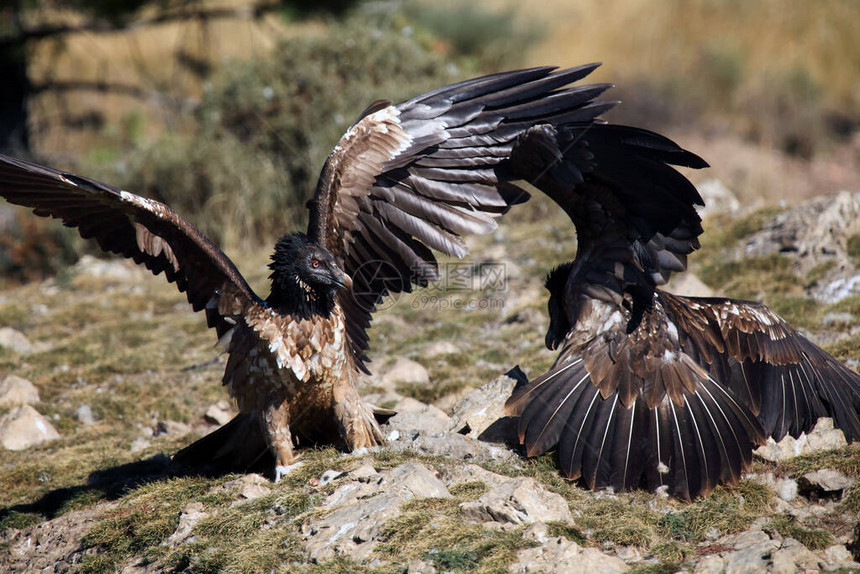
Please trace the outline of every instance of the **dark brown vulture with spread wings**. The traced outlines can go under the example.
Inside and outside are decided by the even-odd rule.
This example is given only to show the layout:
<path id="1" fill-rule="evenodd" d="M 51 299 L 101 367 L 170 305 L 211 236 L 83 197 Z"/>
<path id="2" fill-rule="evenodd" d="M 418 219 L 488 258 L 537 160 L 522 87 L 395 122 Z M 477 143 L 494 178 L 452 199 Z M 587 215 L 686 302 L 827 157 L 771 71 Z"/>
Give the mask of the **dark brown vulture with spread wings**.
<path id="1" fill-rule="evenodd" d="M 444 87 L 394 106 L 382 101 L 370 107 L 342 138 L 324 165 L 310 209 L 309 232 L 285 235 L 277 242 L 271 264 L 271 294 L 264 299 L 254 294 L 229 258 L 196 228 L 165 205 L 89 179 L 17 159 L 0 156 L 0 194 L 12 203 L 32 207 L 37 215 L 56 217 L 108 251 L 128 257 L 177 284 L 196 311 L 203 310 L 229 357 L 223 380 L 242 412 L 233 422 L 180 453 L 182 460 L 226 458 L 245 462 L 257 457 L 242 434 L 258 424 L 276 460 L 278 478 L 293 460 L 293 440 L 339 442 L 351 450 L 384 442 L 371 408 L 360 400 L 355 383 L 359 371 L 366 370 L 367 330 L 376 304 L 388 293 L 403 291 L 436 278 L 437 266 L 431 249 L 459 257 L 467 253 L 460 236 L 490 232 L 496 225 L 495 218 L 528 196 L 513 181 L 530 177 L 509 160 L 515 142 L 533 171 L 548 168 L 557 158 L 541 149 L 529 150 L 533 139 L 520 137 L 537 123 L 550 129 L 568 126 L 588 127 L 611 103 L 591 101 L 609 86 L 565 87 L 589 74 L 596 64 L 560 71 L 545 67 L 497 74 Z"/>
<path id="2" fill-rule="evenodd" d="M 772 437 L 777 440 L 811 430 L 818 417 L 830 416 L 850 441 L 860 439 L 860 377 L 808 340 L 763 304 L 728 299 L 681 297 L 659 289 L 672 272 L 685 271 L 687 255 L 697 248 L 702 227 L 695 206 L 703 204 L 694 186 L 670 166 L 707 167 L 703 160 L 657 134 L 621 126 L 595 125 L 586 130 L 537 126 L 522 134 L 512 152 L 511 167 L 549 195 L 565 210 L 575 225 L 578 243 L 576 259 L 553 270 L 548 277 L 550 323 L 545 342 L 551 350 L 561 345 L 561 352 L 551 370 L 515 389 L 507 404 L 508 413 L 519 416 L 519 439 L 531 457 L 555 448 L 563 475 L 583 479 L 590 488 L 630 489 L 645 485 L 688 499 L 711 491 L 719 482 L 736 483 L 751 461 L 753 447 Z M 556 155 L 560 160 L 546 171 L 534 159 L 535 149 Z"/>

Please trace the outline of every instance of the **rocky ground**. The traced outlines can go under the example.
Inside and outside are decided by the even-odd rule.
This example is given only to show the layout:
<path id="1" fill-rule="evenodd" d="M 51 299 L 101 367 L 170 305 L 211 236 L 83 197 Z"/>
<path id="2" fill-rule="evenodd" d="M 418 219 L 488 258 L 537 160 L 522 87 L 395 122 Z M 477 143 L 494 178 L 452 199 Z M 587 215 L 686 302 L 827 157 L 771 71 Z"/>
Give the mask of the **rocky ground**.
<path id="1" fill-rule="evenodd" d="M 169 465 L 169 454 L 230 418 L 234 411 L 219 384 L 223 361 L 214 351 L 212 337 L 173 287 L 123 262 L 86 259 L 56 279 L 0 292 L 0 432 L 0 565 L 5 571 L 88 572 L 465 572 L 772 572 L 860 570 L 856 528 L 860 511 L 860 453 L 824 418 L 810 435 L 761 447 L 752 470 L 735 488 L 720 487 L 707 498 L 687 504 L 653 493 L 593 493 L 559 477 L 550 456 L 529 460 L 505 444 L 512 424 L 500 410 L 515 381 L 503 374 L 517 364 L 536 375 L 555 358 L 542 344 L 546 320 L 542 276 L 551 266 L 573 256 L 575 246 L 569 226 L 555 214 L 539 222 L 516 221 L 472 245 L 476 257 L 462 267 L 448 266 L 445 280 L 426 291 L 403 297 L 378 314 L 372 335 L 375 376 L 364 382 L 367 400 L 399 412 L 385 426 L 389 444 L 372 452 L 344 454 L 331 449 L 306 450 L 301 464 L 279 485 L 260 475 L 195 476 L 179 473 Z M 702 252 L 692 258 L 693 275 L 674 289 L 701 294 L 716 292 L 766 301 L 841 358 L 855 364 L 860 357 L 860 297 L 853 285 L 858 263 L 860 194 L 843 194 L 786 210 L 747 211 L 729 191 L 712 183 L 702 189 L 725 207 L 709 216 Z M 240 266 L 263 292 L 265 252 L 240 257 Z"/>

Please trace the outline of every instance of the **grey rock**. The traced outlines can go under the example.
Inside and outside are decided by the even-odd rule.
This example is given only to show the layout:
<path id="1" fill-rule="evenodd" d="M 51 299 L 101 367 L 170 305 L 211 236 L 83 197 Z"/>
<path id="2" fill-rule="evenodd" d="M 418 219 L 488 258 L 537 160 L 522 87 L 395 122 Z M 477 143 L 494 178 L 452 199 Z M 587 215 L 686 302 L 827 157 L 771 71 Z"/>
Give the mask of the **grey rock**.
<path id="1" fill-rule="evenodd" d="M 421 355 L 425 357 L 433 358 L 445 355 L 448 355 L 460 353 L 463 349 L 454 344 L 449 341 L 435 341 L 425 346 L 421 351 Z"/>
<path id="2" fill-rule="evenodd" d="M 89 255 L 84 255 L 74 266 L 73 270 L 78 274 L 106 279 L 124 283 L 139 281 L 142 275 L 141 269 L 137 266 L 130 263 L 122 259 L 102 259 Z"/>
<path id="3" fill-rule="evenodd" d="M 95 424 L 96 420 L 93 412 L 91 408 L 88 404 L 83 404 L 76 410 L 76 417 L 78 421 L 86 426 L 90 425 Z"/>
<path id="4" fill-rule="evenodd" d="M 779 547 L 779 543 L 771 539 L 766 533 L 759 529 L 753 529 L 734 535 L 723 537 L 717 542 L 734 548 L 734 551 L 726 553 L 723 557 L 725 572 L 733 574 L 750 574 L 764 571 L 769 563 L 771 554 Z"/>
<path id="5" fill-rule="evenodd" d="M 792 573 L 804 569 L 820 569 L 821 565 L 821 560 L 812 552 L 795 539 L 790 538 L 786 538 L 779 549 L 775 551 L 772 557 L 772 572 L 777 573 Z"/>
<path id="6" fill-rule="evenodd" d="M 43 416 L 30 405 L 24 405 L 13 409 L 0 420 L 0 445 L 9 450 L 23 450 L 42 443 L 59 439 L 59 434 L 48 419 Z"/>
<path id="7" fill-rule="evenodd" d="M 134 440 L 133 440 L 129 448 L 130 452 L 134 453 L 143 451 L 151 446 L 151 442 L 148 438 L 144 437 L 140 437 Z"/>
<path id="8" fill-rule="evenodd" d="M 437 571 L 433 564 L 427 561 L 421 560 L 417 560 L 410 563 L 407 568 L 406 573 L 409 574 L 435 574 Z"/>
<path id="9" fill-rule="evenodd" d="M 23 333 L 10 327 L 2 327 L 0 330 L 0 347 L 7 348 L 19 354 L 27 354 L 33 352 L 34 348 L 32 344 Z"/>
<path id="10" fill-rule="evenodd" d="M 696 186 L 697 190 L 704 201 L 705 206 L 699 209 L 699 214 L 703 219 L 711 216 L 715 214 L 732 214 L 738 212 L 741 206 L 740 202 L 735 194 L 718 179 L 712 178 L 703 181 Z"/>
<path id="11" fill-rule="evenodd" d="M 627 563 L 627 564 L 634 563 L 640 563 L 643 559 L 643 554 L 636 546 L 623 546 L 615 549 L 615 556 Z"/>
<path id="12" fill-rule="evenodd" d="M 530 525 L 524 530 L 522 535 L 526 540 L 530 540 L 541 543 L 545 542 L 550 538 L 547 524 L 540 521 L 536 521 Z"/>
<path id="13" fill-rule="evenodd" d="M 179 421 L 167 420 L 158 421 L 153 429 L 152 436 L 159 436 L 167 434 L 177 436 L 182 436 L 191 432 L 192 428 L 188 425 Z"/>
<path id="14" fill-rule="evenodd" d="M 515 438 L 515 425 L 513 417 L 505 417 L 504 406 L 517 382 L 516 380 L 505 375 L 501 375 L 492 381 L 470 392 L 454 406 L 452 417 L 454 421 L 453 429 L 472 438 L 479 438 L 488 428 L 504 419 L 509 419 L 513 422 L 508 426 L 513 436 L 508 438 Z M 506 437 L 504 432 L 498 432 L 482 438 L 495 442 L 505 442 Z"/>
<path id="15" fill-rule="evenodd" d="M 424 366 L 406 357 L 400 357 L 396 361 L 381 372 L 378 381 L 379 386 L 388 390 L 393 390 L 399 385 L 410 385 L 419 386 L 429 384 L 430 380 L 429 374 Z"/>
<path id="16" fill-rule="evenodd" d="M 856 571 L 860 570 L 860 563 L 854 560 L 851 554 L 843 544 L 837 544 L 826 548 L 823 552 L 823 558 L 827 565 L 827 569 L 842 569 Z"/>
<path id="17" fill-rule="evenodd" d="M 193 527 L 203 519 L 209 516 L 209 513 L 205 512 L 205 508 L 203 502 L 191 502 L 186 505 L 181 512 L 178 525 L 176 529 L 162 544 L 168 546 L 175 547 L 191 538 Z"/>
<path id="18" fill-rule="evenodd" d="M 749 238 L 744 249 L 745 255 L 763 256 L 790 253 L 801 276 L 819 264 L 827 263 L 832 266 L 810 290 L 812 296 L 825 303 L 833 303 L 860 291 L 860 277 L 852 257 L 848 254 L 847 245 L 849 238 L 860 233 L 860 192 L 850 193 L 844 191 L 834 195 L 816 197 L 775 216 L 760 231 Z"/>
<path id="19" fill-rule="evenodd" d="M 841 473 L 833 469 L 826 468 L 804 474 L 799 481 L 799 485 L 804 492 L 815 491 L 821 493 L 840 493 L 854 485 L 856 480 Z"/>
<path id="20" fill-rule="evenodd" d="M 474 464 L 462 464 L 449 467 L 443 472 L 443 478 L 449 487 L 470 482 L 481 482 L 487 485 L 491 488 L 497 488 L 510 481 L 510 477 L 494 473 Z"/>
<path id="21" fill-rule="evenodd" d="M 345 472 L 332 469 L 327 469 L 317 480 L 316 478 L 312 485 L 315 486 L 321 487 L 331 483 L 343 476 L 347 474 Z"/>
<path id="22" fill-rule="evenodd" d="M 399 431 L 399 436 L 414 438 L 420 434 L 436 435 L 447 432 L 452 424 L 451 418 L 440 409 L 431 405 L 427 405 L 411 399 L 405 400 L 395 405 L 394 409 L 398 413 L 389 419 L 387 424 L 390 429 Z"/>
<path id="23" fill-rule="evenodd" d="M 541 546 L 522 550 L 518 553 L 517 561 L 510 566 L 508 571 L 514 573 L 554 573 L 585 574 L 598 572 L 607 574 L 625 572 L 630 569 L 621 559 L 605 554 L 594 548 L 588 548 L 582 549 L 576 542 L 559 537 L 547 539 Z"/>
<path id="24" fill-rule="evenodd" d="M 38 403 L 40 399 L 38 389 L 28 380 L 18 376 L 10 374 L 4 377 L 0 382 L 0 409 L 10 408 L 18 406 Z"/>
<path id="25" fill-rule="evenodd" d="M 366 464 L 364 464 L 349 472 L 349 478 L 353 480 L 357 480 L 361 482 L 371 482 L 377 480 L 380 476 L 373 466 Z"/>
<path id="26" fill-rule="evenodd" d="M 747 474 L 746 478 L 754 480 L 767 486 L 772 490 L 784 501 L 789 502 L 795 499 L 798 494 L 798 483 L 794 480 L 790 478 L 776 478 L 772 472 L 761 474 Z"/>
<path id="27" fill-rule="evenodd" d="M 767 533 L 759 529 L 754 530 L 748 530 L 729 537 L 724 543 L 730 545 L 736 550 L 740 550 L 752 547 L 756 547 L 770 542 L 770 538 Z"/>
<path id="28" fill-rule="evenodd" d="M 358 561 L 367 558 L 375 546 L 386 521 L 398 515 L 404 501 L 419 498 L 448 498 L 450 494 L 444 484 L 426 467 L 419 463 L 411 462 L 379 473 L 381 479 L 379 483 L 373 482 L 348 481 L 337 488 L 320 506 L 328 511 L 327 515 L 310 517 L 302 526 L 302 532 L 305 539 L 309 559 L 316 562 L 332 559 L 337 556 L 346 556 Z"/>
<path id="29" fill-rule="evenodd" d="M 228 423 L 233 418 L 235 414 L 234 410 L 229 402 L 225 400 L 219 400 L 218 402 L 209 406 L 204 414 L 204 419 L 212 424 L 223 425 Z"/>
<path id="30" fill-rule="evenodd" d="M 687 296 L 698 297 L 713 297 L 715 294 L 714 290 L 706 284 L 697 276 L 690 272 L 686 272 L 672 275 L 669 281 L 664 288 L 671 293 Z"/>
<path id="31" fill-rule="evenodd" d="M 470 520 L 481 522 L 495 522 L 517 524 L 536 522 L 562 521 L 566 522 L 572 519 L 567 503 L 563 497 L 549 491 L 531 477 L 515 478 L 483 495 L 478 500 L 461 503 L 459 507 L 462 515 Z"/>
<path id="32" fill-rule="evenodd" d="M 239 504 L 256 499 L 271 493 L 270 481 L 259 474 L 251 473 L 225 483 L 221 487 L 222 490 L 234 492 L 238 495 L 239 499 L 233 502 L 234 505 Z"/>
<path id="33" fill-rule="evenodd" d="M 815 426 L 808 434 L 802 433 L 796 440 L 788 434 L 778 443 L 769 437 L 767 444 L 758 448 L 754 451 L 755 455 L 770 461 L 775 462 L 786 460 L 795 456 L 829 450 L 838 449 L 847 446 L 847 442 L 842 431 L 834 428 L 832 418 L 820 418 Z"/>
<path id="34" fill-rule="evenodd" d="M 441 456 L 455 460 L 475 462 L 505 461 L 517 464 L 519 460 L 517 455 L 506 448 L 483 442 L 454 433 L 443 432 L 430 434 L 426 433 L 404 432 L 395 429 L 392 433 L 397 436 L 389 435 L 388 449 L 397 452 L 409 451 L 424 455 Z"/>
<path id="35" fill-rule="evenodd" d="M 697 562 L 693 571 L 694 574 L 719 574 L 723 572 L 725 567 L 724 561 L 722 557 L 718 555 L 709 555 L 703 557 Z"/>

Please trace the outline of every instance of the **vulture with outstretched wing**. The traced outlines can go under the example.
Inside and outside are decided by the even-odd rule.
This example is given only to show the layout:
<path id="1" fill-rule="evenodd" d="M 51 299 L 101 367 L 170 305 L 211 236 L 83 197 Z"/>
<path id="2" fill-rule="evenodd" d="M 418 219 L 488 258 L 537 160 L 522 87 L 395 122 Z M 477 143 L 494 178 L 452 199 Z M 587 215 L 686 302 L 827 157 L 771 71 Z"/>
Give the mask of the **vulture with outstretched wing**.
<path id="1" fill-rule="evenodd" d="M 580 127 L 536 125 L 517 137 L 509 166 L 555 200 L 575 224 L 578 245 L 575 259 L 554 269 L 547 277 L 550 323 L 546 337 L 546 347 L 562 349 L 552 369 L 515 389 L 506 406 L 508 414 L 519 416 L 519 439 L 530 457 L 555 449 L 563 475 L 582 479 L 591 489 L 667 488 L 670 493 L 686 499 L 710 492 L 719 482 L 735 483 L 751 463 L 753 447 L 772 437 L 777 440 L 811 430 L 818 417 L 830 417 L 852 442 L 860 437 L 860 376 L 817 347 L 763 304 L 728 299 L 683 297 L 658 289 L 673 272 L 685 271 L 687 255 L 697 248 L 702 226 L 695 206 L 703 203 L 697 191 L 672 165 L 702 168 L 706 162 L 662 136 L 635 128 L 611 125 Z M 549 170 L 537 152 L 558 158 Z"/>
<path id="2" fill-rule="evenodd" d="M 366 371 L 367 329 L 376 305 L 386 294 L 404 291 L 436 279 L 437 265 L 431 249 L 461 258 L 466 252 L 461 235 L 492 232 L 498 216 L 528 196 L 514 181 L 530 177 L 509 161 L 514 144 L 522 151 L 532 140 L 520 137 L 535 125 L 586 127 L 614 103 L 593 101 L 608 85 L 569 86 L 595 69 L 595 64 L 559 71 L 545 67 L 496 74 L 444 87 L 396 105 L 378 101 L 343 136 L 325 163 L 310 209 L 309 232 L 286 234 L 277 241 L 270 265 L 271 292 L 265 299 L 255 295 L 229 258 L 190 223 L 163 204 L 95 181 L 14 158 L 0 156 L 0 194 L 12 203 L 32 207 L 37 215 L 59 218 L 86 238 L 95 239 L 102 249 L 128 257 L 177 284 L 196 311 L 203 310 L 228 357 L 223 381 L 242 412 L 229 424 L 180 452 L 175 459 L 190 462 L 215 459 L 249 463 L 261 454 L 249 437 L 260 430 L 276 461 L 276 479 L 294 461 L 294 441 L 339 442 L 350 450 L 384 442 L 372 408 L 363 403 L 355 387 L 359 371 Z M 555 158 L 538 149 L 527 153 L 529 170 L 548 168 Z"/>

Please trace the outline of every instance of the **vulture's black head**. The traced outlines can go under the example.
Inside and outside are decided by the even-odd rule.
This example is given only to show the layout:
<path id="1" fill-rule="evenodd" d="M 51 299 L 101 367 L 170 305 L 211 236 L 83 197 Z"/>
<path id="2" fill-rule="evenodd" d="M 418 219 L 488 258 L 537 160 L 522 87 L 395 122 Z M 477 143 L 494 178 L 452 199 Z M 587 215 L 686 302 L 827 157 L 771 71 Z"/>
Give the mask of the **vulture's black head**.
<path id="1" fill-rule="evenodd" d="M 283 313 L 296 314 L 305 318 L 315 315 L 328 316 L 334 307 L 336 293 L 339 289 L 351 287 L 351 278 L 341 270 L 332 254 L 323 248 L 309 241 L 306 235 L 301 233 L 283 235 L 275 245 L 275 250 L 270 263 L 272 287 L 271 293 L 267 299 L 268 305 Z"/>
<path id="2" fill-rule="evenodd" d="M 546 347 L 554 351 L 564 340 L 571 327 L 565 307 L 566 285 L 574 262 L 568 262 L 554 268 L 547 276 L 544 287 L 551 293 L 548 302 L 548 310 L 550 321 L 545 338 Z"/>

